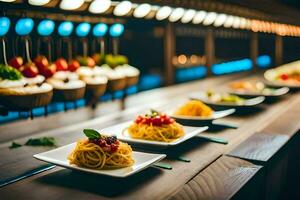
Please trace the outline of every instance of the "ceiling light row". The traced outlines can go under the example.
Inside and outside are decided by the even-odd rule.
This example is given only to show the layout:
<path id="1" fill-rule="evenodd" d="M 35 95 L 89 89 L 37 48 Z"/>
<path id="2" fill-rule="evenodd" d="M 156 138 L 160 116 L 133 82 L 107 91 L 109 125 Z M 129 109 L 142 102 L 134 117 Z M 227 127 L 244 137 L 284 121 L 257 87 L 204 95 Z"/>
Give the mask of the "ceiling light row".
<path id="1" fill-rule="evenodd" d="M 88 11 L 94 14 L 99 14 L 104 13 L 113 7 L 113 14 L 119 17 L 132 15 L 136 18 L 144 18 L 149 19 L 154 18 L 159 21 L 166 20 L 173 22 L 200 24 L 207 26 L 221 27 L 239 29 L 246 29 L 255 32 L 259 32 L 272 33 L 284 36 L 300 36 L 300 27 L 291 25 L 270 22 L 259 20 L 247 19 L 242 17 L 229 15 L 223 13 L 207 12 L 202 10 L 198 11 L 193 9 L 185 9 L 180 7 L 174 8 L 167 6 L 157 6 L 146 3 L 140 4 L 134 4 L 127 0 L 119 2 L 108 0 L 61 0 L 59 5 L 61 9 L 68 10 L 75 10 L 81 7 L 86 2 L 91 2 Z M 42 6 L 50 2 L 52 0 L 28 0 L 29 5 Z M 12 2 L 16 0 L 0 0 L 4 2 Z M 152 14 L 150 18 L 150 13 Z"/>

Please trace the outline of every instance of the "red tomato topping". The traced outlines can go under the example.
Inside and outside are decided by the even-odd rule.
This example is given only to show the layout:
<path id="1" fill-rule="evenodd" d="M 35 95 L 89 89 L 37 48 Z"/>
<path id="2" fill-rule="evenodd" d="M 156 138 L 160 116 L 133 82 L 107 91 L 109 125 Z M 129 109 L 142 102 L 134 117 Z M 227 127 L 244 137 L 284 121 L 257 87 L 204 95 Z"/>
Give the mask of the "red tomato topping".
<path id="1" fill-rule="evenodd" d="M 289 76 L 287 74 L 283 74 L 279 77 L 283 80 L 285 80 L 289 79 Z"/>
<path id="2" fill-rule="evenodd" d="M 156 115 L 148 115 L 142 116 L 140 115 L 136 118 L 135 123 L 140 124 L 145 124 L 150 125 L 152 124 L 154 126 L 159 126 L 171 124 L 175 122 L 176 121 L 165 114 L 158 114 Z"/>

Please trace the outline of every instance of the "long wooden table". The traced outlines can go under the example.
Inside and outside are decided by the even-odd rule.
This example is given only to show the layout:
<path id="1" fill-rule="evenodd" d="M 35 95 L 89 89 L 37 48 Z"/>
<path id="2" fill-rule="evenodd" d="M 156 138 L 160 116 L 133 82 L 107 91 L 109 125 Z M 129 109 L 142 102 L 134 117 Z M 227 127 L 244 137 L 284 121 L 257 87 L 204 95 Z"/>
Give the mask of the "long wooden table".
<path id="1" fill-rule="evenodd" d="M 290 113 L 292 109 L 300 107 L 300 94 L 289 94 L 270 104 L 264 104 L 253 109 L 246 113 L 233 115 L 222 120 L 239 126 L 238 130 L 227 128 L 216 130 L 210 130 L 200 135 L 208 137 L 221 137 L 229 141 L 228 145 L 209 143 L 200 138 L 195 138 L 175 148 L 165 151 L 170 156 L 162 162 L 172 165 L 172 170 L 159 169 L 152 167 L 131 177 L 122 180 L 73 172 L 69 170 L 58 167 L 40 173 L 0 188 L 0 196 L 9 199 L 85 199 L 142 199 L 165 199 L 171 197 L 187 183 L 222 156 L 234 149 L 257 132 L 270 129 L 270 127 L 278 125 L 278 120 L 285 119 L 287 129 L 283 130 L 282 125 L 270 130 L 282 135 L 279 140 L 284 145 L 299 129 L 300 115 Z M 95 111 L 85 108 L 49 116 L 48 118 L 38 118 L 31 121 L 22 121 L 11 124 L 0 126 L 0 155 L 1 159 L 0 170 L 0 180 L 9 180 L 13 181 L 20 176 L 26 175 L 37 169 L 47 169 L 45 163 L 35 160 L 31 155 L 50 149 L 44 148 L 24 147 L 12 150 L 8 148 L 12 140 L 23 142 L 32 137 L 45 136 L 52 136 L 56 138 L 59 146 L 73 142 L 81 137 L 82 128 L 95 128 L 99 129 L 122 122 L 133 119 L 138 113 L 150 108 L 162 110 L 168 110 L 177 106 L 180 102 L 184 102 L 187 98 L 189 93 L 205 89 L 216 88 L 220 89 L 229 82 L 233 80 L 247 77 L 252 74 L 243 73 L 232 75 L 212 78 L 141 93 L 128 98 L 126 102 L 127 110 L 120 112 L 118 102 L 106 103 L 98 107 Z M 191 160 L 191 162 L 184 162 L 173 159 L 179 156 L 183 156 Z M 255 170 L 251 173 L 245 173 L 244 176 L 250 176 L 246 180 L 252 176 Z M 255 168 L 260 169 L 259 164 Z"/>

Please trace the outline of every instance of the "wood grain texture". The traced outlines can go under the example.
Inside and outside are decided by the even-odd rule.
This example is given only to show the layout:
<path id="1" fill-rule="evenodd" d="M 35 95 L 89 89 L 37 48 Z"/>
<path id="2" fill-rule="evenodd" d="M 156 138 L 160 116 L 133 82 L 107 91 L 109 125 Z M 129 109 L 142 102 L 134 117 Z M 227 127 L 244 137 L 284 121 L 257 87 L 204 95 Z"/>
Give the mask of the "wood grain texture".
<path id="1" fill-rule="evenodd" d="M 247 140 L 242 143 L 236 148 L 229 152 L 227 155 L 236 157 L 249 160 L 256 161 L 266 162 L 276 154 L 279 150 L 279 149 L 283 147 L 289 139 L 289 136 L 285 135 L 274 135 L 261 133 L 257 133 L 248 138 Z"/>
<path id="2" fill-rule="evenodd" d="M 236 195 L 249 181 L 251 179 L 256 179 L 255 177 L 261 169 L 262 167 L 240 159 L 224 156 L 223 156 L 217 160 L 206 168 L 186 184 L 176 193 L 169 199 L 176 200 L 190 200 L 205 199 L 203 200 L 216 199 L 220 200 L 223 199 L 229 199 Z M 254 189 L 259 189 L 260 182 L 256 182 L 257 186 L 258 187 Z M 249 198 L 253 195 L 249 194 Z"/>
<path id="3" fill-rule="evenodd" d="M 134 178 L 124 180 L 120 186 L 116 180 L 110 184 L 115 191 L 111 191 L 104 187 L 95 187 L 106 179 L 102 177 L 92 178 L 94 177 L 89 175 L 84 175 L 84 179 L 76 173 L 71 173 L 69 170 L 58 168 L 51 170 L 4 187 L 0 189 L 0 195 L 4 196 L 10 199 L 40 199 L 65 199 L 69 198 L 78 199 L 100 199 L 104 198 L 119 199 L 165 199 L 181 188 L 186 183 L 202 170 L 222 155 L 232 150 L 256 132 L 261 131 L 279 117 L 282 117 L 285 112 L 296 104 L 300 102 L 300 95 L 294 94 L 282 99 L 282 100 L 271 105 L 264 105 L 247 113 L 237 114 L 227 118 L 227 119 L 240 125 L 239 129 L 227 129 L 214 131 L 214 130 L 204 133 L 205 136 L 222 137 L 230 142 L 228 145 L 217 144 L 213 143 L 204 143 L 200 138 L 195 138 L 181 145 L 175 149 L 170 149 L 168 153 L 174 154 L 186 157 L 190 159 L 191 163 L 178 162 L 169 158 L 163 161 L 173 166 L 173 170 L 169 171 L 165 170 L 158 170 L 148 169 L 152 172 L 141 172 Z M 142 93 L 128 99 L 126 103 L 131 107 L 123 112 L 119 112 L 114 114 L 109 114 L 104 117 L 98 117 L 75 124 L 40 132 L 26 133 L 25 137 L 21 133 L 17 134 L 18 141 L 23 142 L 29 137 L 48 136 L 53 136 L 58 140 L 59 146 L 67 144 L 75 141 L 83 135 L 81 133 L 83 128 L 95 128 L 99 129 L 131 119 L 139 112 L 151 107 L 164 110 L 171 108 L 182 101 L 185 101 L 189 92 L 225 85 L 228 81 L 239 76 L 229 76 L 221 80 L 213 78 L 202 81 L 198 81 L 186 84 L 179 85 Z M 0 144 L 0 157 L 4 157 L 5 164 L 0 166 L 0 171 L 4 171 L 14 172 L 9 167 L 15 167 L 15 174 L 8 174 L 11 176 L 21 172 L 27 171 L 30 164 L 35 162 L 37 168 L 42 164 L 32 158 L 33 153 L 45 150 L 43 149 L 32 149 L 16 151 L 10 154 L 7 151 L 11 141 L 7 141 Z M 33 193 L 26 193 L 33 188 L 37 188 Z M 17 126 L 16 130 L 22 130 L 23 127 Z M 41 125 L 41 129 L 45 130 L 46 125 Z M 38 125 L 35 124 L 35 130 L 38 130 Z M 89 182 L 89 179 L 97 179 L 94 181 Z M 2 128 L 1 130 L 0 139 L 2 134 Z M 6 138 L 8 134 L 4 134 Z M 6 130 L 9 130 L 7 125 Z M 86 181 L 81 182 L 81 179 Z"/>

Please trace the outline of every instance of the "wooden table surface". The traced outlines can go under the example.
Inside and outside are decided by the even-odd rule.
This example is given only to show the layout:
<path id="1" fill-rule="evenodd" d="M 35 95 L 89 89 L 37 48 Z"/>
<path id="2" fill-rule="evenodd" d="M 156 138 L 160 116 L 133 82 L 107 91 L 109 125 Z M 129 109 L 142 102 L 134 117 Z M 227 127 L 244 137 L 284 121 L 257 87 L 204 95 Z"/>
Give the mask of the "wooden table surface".
<path id="1" fill-rule="evenodd" d="M 295 114 L 291 116 L 286 112 L 292 108 L 300 107 L 300 94 L 292 93 L 271 104 L 263 104 L 242 114 L 235 114 L 220 121 L 233 123 L 239 125 L 238 129 L 228 129 L 210 130 L 201 135 L 211 137 L 222 137 L 229 141 L 228 145 L 209 143 L 200 138 L 195 138 L 173 149 L 169 149 L 166 153 L 171 156 L 161 162 L 172 164 L 173 170 L 158 169 L 153 167 L 126 179 L 116 179 L 73 172 L 69 170 L 58 167 L 8 185 L 0 188 L 0 195 L 8 199 L 106 199 L 141 199 L 164 199 L 169 197 L 179 190 L 196 175 L 221 156 L 232 150 L 256 132 L 266 130 L 280 118 L 285 117 L 292 119 L 286 121 L 287 127 L 291 127 L 285 135 L 289 138 L 300 128 L 295 121 L 300 116 Z M 59 146 L 73 142 L 82 136 L 82 128 L 102 128 L 132 119 L 139 113 L 148 108 L 155 108 L 161 110 L 168 110 L 187 99 L 188 93 L 202 89 L 221 88 L 230 81 L 248 76 L 244 73 L 220 77 L 216 77 L 142 93 L 129 97 L 126 102 L 128 109 L 118 112 L 118 102 L 103 104 L 95 111 L 85 108 L 58 114 L 44 118 L 38 118 L 31 121 L 22 121 L 1 126 L 0 132 L 0 157 L 2 158 L 0 166 L 0 181 L 11 180 L 21 175 L 45 166 L 45 164 L 32 158 L 33 154 L 47 150 L 43 148 L 23 147 L 12 150 L 8 148 L 12 140 L 23 142 L 31 137 L 44 136 L 52 136 L 56 138 Z M 191 160 L 191 162 L 183 162 L 173 159 L 177 156 L 183 156 Z"/>

